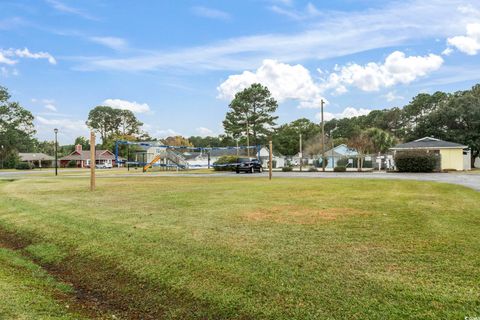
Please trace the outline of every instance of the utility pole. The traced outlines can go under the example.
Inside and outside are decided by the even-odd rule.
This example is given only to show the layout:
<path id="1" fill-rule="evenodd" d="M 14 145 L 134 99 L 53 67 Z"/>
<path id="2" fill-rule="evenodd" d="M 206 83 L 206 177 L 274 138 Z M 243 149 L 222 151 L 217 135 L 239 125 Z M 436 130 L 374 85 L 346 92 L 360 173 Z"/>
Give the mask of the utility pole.
<path id="1" fill-rule="evenodd" d="M 269 180 L 273 179 L 272 178 L 272 159 L 273 155 L 272 148 L 272 142 L 270 139 L 269 144 Z"/>
<path id="2" fill-rule="evenodd" d="M 92 130 L 90 136 L 90 191 L 94 191 L 96 186 L 95 175 L 95 168 L 96 164 L 95 153 L 95 134 Z"/>
<path id="3" fill-rule="evenodd" d="M 302 161 L 303 157 L 302 146 L 302 133 L 300 133 L 299 136 L 299 150 L 300 166 L 300 171 L 302 171 Z"/>
<path id="4" fill-rule="evenodd" d="M 324 101 L 322 98 L 321 103 L 321 120 L 322 138 L 322 171 L 325 172 L 325 137 L 324 118 Z"/>

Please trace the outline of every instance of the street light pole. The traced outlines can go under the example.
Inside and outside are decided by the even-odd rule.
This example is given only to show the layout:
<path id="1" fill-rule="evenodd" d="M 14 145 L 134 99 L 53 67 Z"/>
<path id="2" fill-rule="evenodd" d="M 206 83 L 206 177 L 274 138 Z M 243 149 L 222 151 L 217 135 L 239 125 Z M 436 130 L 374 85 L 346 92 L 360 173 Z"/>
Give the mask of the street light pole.
<path id="1" fill-rule="evenodd" d="M 58 174 L 58 151 L 57 153 L 58 145 L 57 139 L 58 129 L 56 128 L 54 129 L 55 137 L 55 145 L 54 149 L 55 157 L 55 176 L 59 175 Z"/>

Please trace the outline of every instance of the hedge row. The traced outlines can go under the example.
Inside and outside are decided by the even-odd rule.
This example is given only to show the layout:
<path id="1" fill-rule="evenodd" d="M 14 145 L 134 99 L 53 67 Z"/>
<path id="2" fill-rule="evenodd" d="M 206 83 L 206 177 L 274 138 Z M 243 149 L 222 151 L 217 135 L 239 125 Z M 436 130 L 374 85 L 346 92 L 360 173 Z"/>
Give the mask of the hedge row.
<path id="1" fill-rule="evenodd" d="M 395 163 L 398 171 L 403 172 L 431 172 L 435 170 L 437 163 L 440 159 L 435 154 L 422 151 L 407 151 L 403 152 L 397 152 L 395 159 Z"/>
<path id="2" fill-rule="evenodd" d="M 214 170 L 217 171 L 231 171 L 235 170 L 236 166 L 234 164 L 238 163 L 238 156 L 233 156 L 225 155 L 227 156 L 222 156 L 215 162 L 214 163 Z M 233 165 L 228 165 L 231 164 Z"/>

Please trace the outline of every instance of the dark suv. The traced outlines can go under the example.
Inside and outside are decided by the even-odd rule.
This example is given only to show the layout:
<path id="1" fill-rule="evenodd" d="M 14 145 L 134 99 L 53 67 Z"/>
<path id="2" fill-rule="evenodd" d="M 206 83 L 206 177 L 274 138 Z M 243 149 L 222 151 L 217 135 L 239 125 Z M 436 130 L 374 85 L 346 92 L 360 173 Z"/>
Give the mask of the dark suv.
<path id="1" fill-rule="evenodd" d="M 238 163 L 236 166 L 235 170 L 237 174 L 241 172 L 252 173 L 257 172 L 262 173 L 263 171 L 262 163 L 257 159 L 255 158 L 238 158 Z"/>

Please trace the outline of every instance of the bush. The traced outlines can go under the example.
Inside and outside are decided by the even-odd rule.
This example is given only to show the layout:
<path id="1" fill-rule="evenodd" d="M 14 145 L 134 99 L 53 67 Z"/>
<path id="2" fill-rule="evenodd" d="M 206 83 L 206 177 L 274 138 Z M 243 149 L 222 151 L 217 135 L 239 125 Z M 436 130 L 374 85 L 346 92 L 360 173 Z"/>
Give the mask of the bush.
<path id="1" fill-rule="evenodd" d="M 438 159 L 438 158 L 435 154 L 422 151 L 410 151 L 406 152 L 398 152 L 395 157 L 395 163 L 398 171 L 403 172 L 431 172 L 435 169 Z"/>
<path id="2" fill-rule="evenodd" d="M 20 163 L 20 159 L 17 152 L 15 151 L 11 151 L 6 154 L 2 160 L 2 168 L 4 168 L 11 169 L 16 168 L 17 164 Z"/>
<path id="3" fill-rule="evenodd" d="M 34 165 L 30 163 L 26 162 L 22 162 L 18 163 L 15 167 L 15 169 L 20 170 L 29 170 L 34 169 Z"/>
<path id="4" fill-rule="evenodd" d="M 70 168 L 76 168 L 77 166 L 77 162 L 74 160 L 72 160 L 68 162 L 67 167 Z"/>
<path id="5" fill-rule="evenodd" d="M 334 167 L 334 172 L 346 172 L 346 167 L 344 166 L 338 166 Z"/>
<path id="6" fill-rule="evenodd" d="M 215 162 L 214 163 L 214 170 L 217 171 L 231 171 L 235 170 L 235 165 L 238 161 L 238 156 L 234 156 L 226 155 L 227 156 L 222 156 Z M 233 165 L 228 165 L 231 164 Z"/>
<path id="7" fill-rule="evenodd" d="M 290 166 L 286 166 L 282 168 L 282 172 L 289 172 L 293 171 L 293 167 Z"/>
<path id="8" fill-rule="evenodd" d="M 311 167 L 307 170 L 310 172 L 318 172 L 318 169 L 315 167 Z"/>

